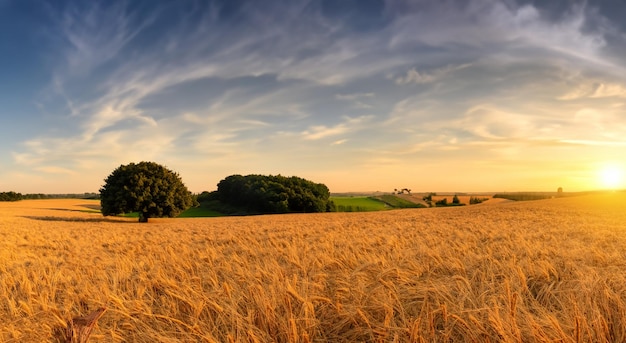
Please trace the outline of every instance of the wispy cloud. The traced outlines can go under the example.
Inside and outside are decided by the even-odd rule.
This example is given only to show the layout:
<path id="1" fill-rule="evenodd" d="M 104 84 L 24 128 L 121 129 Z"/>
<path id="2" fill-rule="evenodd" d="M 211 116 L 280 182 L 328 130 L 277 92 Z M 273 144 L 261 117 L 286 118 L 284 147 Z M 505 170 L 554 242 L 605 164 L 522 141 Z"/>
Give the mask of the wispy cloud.
<path id="1" fill-rule="evenodd" d="M 343 139 L 335 141 L 331 144 L 334 145 L 341 145 L 347 142 L 349 140 L 345 139 Z"/>
<path id="2" fill-rule="evenodd" d="M 38 167 L 34 169 L 41 173 L 50 174 L 63 174 L 65 175 L 76 176 L 80 174 L 76 171 L 71 169 L 63 168 L 55 166 L 45 166 L 41 167 Z"/>
<path id="3" fill-rule="evenodd" d="M 154 20 L 154 16 L 143 16 L 139 19 L 138 13 L 131 13 L 124 3 L 112 3 L 91 2 L 83 4 L 71 3 L 57 15 L 52 16 L 58 19 L 59 30 L 70 46 L 66 53 L 68 65 L 66 71 L 74 75 L 86 74 L 103 64 L 113 59 L 118 58 L 121 51 L 142 30 Z"/>
<path id="4" fill-rule="evenodd" d="M 573 2 L 555 16 L 539 5 L 483 0 L 464 2 L 387 0 L 372 12 L 362 7 L 349 15 L 321 2 L 299 0 L 286 3 L 243 1 L 238 7 L 226 6 L 222 2 L 162 3 L 144 7 L 129 3 L 70 3 L 50 10 L 53 26 L 49 28 L 58 49 L 44 52 L 56 61 L 51 70 L 49 83 L 35 100 L 50 125 L 14 146 L 11 159 L 20 168 L 61 176 L 72 170 L 96 171 L 140 158 L 178 162 L 199 180 L 208 167 L 218 163 L 224 172 L 255 168 L 257 164 L 269 163 L 263 168 L 288 168 L 295 156 L 310 160 L 335 158 L 355 166 L 372 166 L 371 173 L 389 173 L 392 168 L 444 164 L 475 159 L 488 166 L 501 159 L 508 161 L 570 149 L 576 144 L 587 142 L 586 147 L 619 147 L 626 130 L 623 114 L 626 95 L 626 70 L 614 48 L 623 33 L 588 2 Z M 328 175 L 343 174 L 329 169 Z"/>
<path id="5" fill-rule="evenodd" d="M 332 127 L 328 127 L 321 125 L 313 126 L 308 129 L 302 133 L 304 138 L 308 140 L 316 140 L 330 136 L 334 136 L 346 133 L 348 129 L 347 125 L 343 124 L 339 124 Z"/>
<path id="6" fill-rule="evenodd" d="M 598 81 L 595 82 L 587 80 L 583 84 L 571 90 L 567 93 L 558 98 L 561 100 L 571 100 L 585 98 L 604 98 L 609 97 L 626 98 L 626 85 L 623 84 Z"/>
<path id="7" fill-rule="evenodd" d="M 353 94 L 338 94 L 337 93 L 336 98 L 340 100 L 356 100 L 366 98 L 370 98 L 374 96 L 376 94 L 372 93 L 355 93 Z"/>
<path id="8" fill-rule="evenodd" d="M 577 140 L 564 140 L 561 142 L 565 143 L 578 145 L 591 146 L 596 146 L 617 147 L 622 147 L 626 146 L 626 141 L 599 141 Z"/>
<path id="9" fill-rule="evenodd" d="M 447 46 L 453 44 L 458 44 L 463 47 L 487 47 L 493 44 L 521 44 L 538 47 L 593 60 L 600 49 L 606 45 L 601 27 L 598 32 L 584 30 L 585 18 L 587 14 L 585 4 L 575 5 L 558 21 L 550 21 L 543 18 L 537 8 L 531 5 L 516 6 L 501 2 L 479 0 L 470 2 L 465 6 L 458 6 L 453 2 L 439 2 L 428 4 L 414 4 L 417 8 L 404 12 L 395 23 L 395 33 L 391 42 L 392 46 L 421 43 L 437 46 Z"/>
<path id="10" fill-rule="evenodd" d="M 456 71 L 469 67 L 472 64 L 464 64 L 460 65 L 455 65 L 457 66 L 450 65 L 442 68 L 438 68 L 430 72 L 426 73 L 420 73 L 414 68 L 410 69 L 405 76 L 400 76 L 395 79 L 396 84 L 400 84 L 400 85 L 412 83 L 420 84 L 421 83 L 428 83 L 437 81 L 446 76 Z"/>
<path id="11" fill-rule="evenodd" d="M 362 128 L 364 124 L 370 121 L 373 117 L 369 115 L 355 118 L 344 118 L 344 121 L 334 126 L 329 127 L 322 125 L 317 125 L 313 126 L 302 132 L 303 138 L 307 140 L 317 140 L 331 136 L 335 136 L 345 134 L 349 132 L 353 132 Z"/>
<path id="12" fill-rule="evenodd" d="M 369 98 L 372 98 L 376 95 L 373 93 L 355 93 L 353 94 L 337 94 L 336 97 L 339 100 L 344 100 L 350 102 L 354 108 L 363 109 L 369 109 L 373 107 L 373 106 L 366 103 L 364 101 Z"/>

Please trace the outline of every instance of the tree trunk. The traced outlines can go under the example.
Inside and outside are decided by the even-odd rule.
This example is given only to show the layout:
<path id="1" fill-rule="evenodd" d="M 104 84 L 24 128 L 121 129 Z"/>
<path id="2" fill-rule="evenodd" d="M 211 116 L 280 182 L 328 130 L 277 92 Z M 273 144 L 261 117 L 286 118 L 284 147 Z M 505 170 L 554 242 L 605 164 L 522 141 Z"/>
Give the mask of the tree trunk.
<path id="1" fill-rule="evenodd" d="M 147 212 L 140 212 L 139 218 L 139 222 L 142 223 L 147 223 L 149 218 L 149 216 Z"/>

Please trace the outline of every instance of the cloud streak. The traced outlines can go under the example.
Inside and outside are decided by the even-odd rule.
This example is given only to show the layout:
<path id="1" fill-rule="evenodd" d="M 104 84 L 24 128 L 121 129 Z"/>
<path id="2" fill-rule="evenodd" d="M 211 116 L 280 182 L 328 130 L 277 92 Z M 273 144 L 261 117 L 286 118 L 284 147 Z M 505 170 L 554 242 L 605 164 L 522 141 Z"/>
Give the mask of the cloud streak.
<path id="1" fill-rule="evenodd" d="M 225 2 L 153 4 L 143 3 L 70 2 L 48 9 L 54 48 L 44 51 L 55 62 L 36 102 L 49 124 L 13 146 L 7 154 L 16 169 L 53 175 L 88 174 L 94 176 L 82 183 L 99 185 L 103 176 L 119 164 L 140 160 L 156 160 L 181 166 L 196 191 L 208 189 L 226 174 L 243 170 L 282 173 L 309 173 L 321 181 L 332 175 L 343 175 L 341 164 L 365 169 L 363 179 L 384 180 L 390 174 L 414 183 L 393 168 L 410 169 L 438 165 L 475 165 L 467 175 L 479 175 L 482 166 L 541 156 L 543 163 L 554 153 L 556 161 L 573 155 L 576 146 L 605 148 L 601 155 L 608 156 L 621 146 L 626 127 L 623 116 L 626 94 L 626 68 L 616 54 L 626 43 L 619 25 L 605 15 L 608 9 L 577 1 L 558 11 L 517 1 L 423 2 L 388 0 L 371 9 L 339 10 L 331 3 L 301 0 L 287 3 L 243 1 L 238 7 Z M 299 161 L 294 157 L 325 162 L 329 169 Z M 345 190 L 338 179 L 334 187 Z"/>
<path id="2" fill-rule="evenodd" d="M 418 72 L 415 68 L 409 70 L 404 77 L 400 76 L 395 79 L 396 84 L 402 85 L 405 84 L 414 83 L 418 84 L 435 82 L 458 70 L 460 70 L 468 67 L 472 64 L 461 64 L 463 65 L 451 66 L 447 66 L 443 68 L 438 68 L 428 73 L 422 73 Z"/>

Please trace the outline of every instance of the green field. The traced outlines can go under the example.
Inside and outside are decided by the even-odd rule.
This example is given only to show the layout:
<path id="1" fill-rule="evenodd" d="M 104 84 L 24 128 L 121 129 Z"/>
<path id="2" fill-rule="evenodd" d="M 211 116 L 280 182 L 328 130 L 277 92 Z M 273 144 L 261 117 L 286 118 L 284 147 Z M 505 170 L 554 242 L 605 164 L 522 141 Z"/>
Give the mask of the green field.
<path id="1" fill-rule="evenodd" d="M 223 216 L 225 215 L 219 212 L 208 208 L 202 204 L 198 207 L 192 207 L 182 212 L 178 217 L 179 218 L 203 217 L 216 217 Z"/>
<path id="2" fill-rule="evenodd" d="M 217 217 L 224 216 L 224 214 L 214 210 L 207 208 L 203 206 L 197 207 L 192 207 L 184 211 L 177 216 L 179 218 L 186 218 L 207 217 Z M 138 212 L 132 212 L 130 213 L 126 213 L 119 216 L 123 217 L 136 218 L 140 217 Z M 101 212 L 99 211 L 91 211 L 94 212 Z M 88 211 L 83 211 L 86 212 Z"/>
<path id="3" fill-rule="evenodd" d="M 385 203 L 379 200 L 368 197 L 363 196 L 353 197 L 337 197 L 331 196 L 331 200 L 335 203 L 337 211 L 340 212 L 352 212 L 373 211 L 377 211 L 384 210 L 389 208 Z"/>

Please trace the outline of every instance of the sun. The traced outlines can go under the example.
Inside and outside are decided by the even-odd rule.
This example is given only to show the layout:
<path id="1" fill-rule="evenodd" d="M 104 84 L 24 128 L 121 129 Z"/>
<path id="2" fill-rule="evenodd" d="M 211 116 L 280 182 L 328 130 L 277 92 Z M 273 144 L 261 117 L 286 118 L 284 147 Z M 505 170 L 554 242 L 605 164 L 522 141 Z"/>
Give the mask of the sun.
<path id="1" fill-rule="evenodd" d="M 603 187 L 610 189 L 616 189 L 624 186 L 624 171 L 621 167 L 614 165 L 610 165 L 602 168 L 599 172 L 599 180 Z"/>

